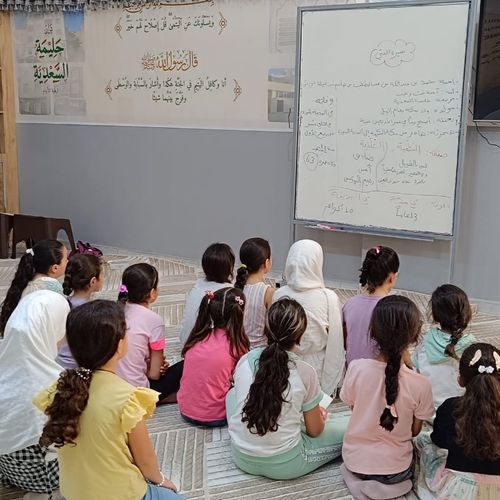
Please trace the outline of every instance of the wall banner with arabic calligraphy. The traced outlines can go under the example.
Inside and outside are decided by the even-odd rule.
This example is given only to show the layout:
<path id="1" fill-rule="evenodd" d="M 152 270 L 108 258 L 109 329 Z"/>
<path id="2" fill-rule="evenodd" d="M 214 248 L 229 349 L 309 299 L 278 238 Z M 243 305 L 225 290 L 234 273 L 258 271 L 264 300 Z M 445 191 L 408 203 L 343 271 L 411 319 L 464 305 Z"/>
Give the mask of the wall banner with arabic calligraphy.
<path id="1" fill-rule="evenodd" d="M 268 130 L 288 130 L 292 117 L 294 77 L 296 10 L 298 5 L 312 2 L 289 0 L 170 0 L 112 10 L 38 14 L 16 13 L 13 17 L 14 44 L 18 87 L 18 122 L 75 123 Z M 317 0 L 317 4 L 334 3 Z"/>

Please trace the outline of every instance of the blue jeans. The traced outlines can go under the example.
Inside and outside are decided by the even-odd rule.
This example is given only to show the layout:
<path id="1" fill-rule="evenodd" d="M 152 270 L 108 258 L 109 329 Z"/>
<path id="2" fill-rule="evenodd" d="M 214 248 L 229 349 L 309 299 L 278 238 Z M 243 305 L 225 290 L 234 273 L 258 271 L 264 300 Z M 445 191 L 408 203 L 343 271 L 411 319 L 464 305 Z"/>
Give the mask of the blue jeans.
<path id="1" fill-rule="evenodd" d="M 142 500 L 184 500 L 185 497 L 166 488 L 160 487 L 150 484 L 147 485 L 148 488 L 146 494 Z"/>
<path id="2" fill-rule="evenodd" d="M 181 417 L 188 423 L 199 426 L 208 427 L 222 427 L 227 425 L 227 419 L 216 420 L 212 421 L 205 422 L 196 420 L 186 416 L 181 413 Z"/>

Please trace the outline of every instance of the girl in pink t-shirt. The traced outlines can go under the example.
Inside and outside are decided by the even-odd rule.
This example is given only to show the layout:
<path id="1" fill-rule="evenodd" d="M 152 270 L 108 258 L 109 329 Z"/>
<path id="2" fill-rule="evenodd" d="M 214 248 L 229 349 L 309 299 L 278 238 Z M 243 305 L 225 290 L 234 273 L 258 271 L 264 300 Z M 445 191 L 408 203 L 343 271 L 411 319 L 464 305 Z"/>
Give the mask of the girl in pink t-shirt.
<path id="1" fill-rule="evenodd" d="M 163 319 L 150 308 L 158 296 L 159 275 L 155 267 L 146 263 L 140 263 L 127 267 L 122 276 L 122 282 L 118 299 L 124 306 L 127 329 L 128 349 L 127 353 L 120 361 L 118 365 L 118 374 L 129 383 L 137 387 L 150 387 L 160 393 L 159 403 L 176 403 L 176 394 L 178 390 L 182 371 L 183 361 L 170 366 L 166 360 L 164 350 L 166 342 L 165 325 Z"/>
<path id="2" fill-rule="evenodd" d="M 356 295 L 347 301 L 343 307 L 343 316 L 346 347 L 346 359 L 348 364 L 355 359 L 365 358 L 372 359 L 376 357 L 378 353 L 376 344 L 370 336 L 369 325 L 373 310 L 379 300 L 389 294 L 396 283 L 399 269 L 399 259 L 397 253 L 391 248 L 383 246 L 375 246 L 368 250 L 360 270 L 359 282 L 363 289 L 363 293 Z"/>
<path id="3" fill-rule="evenodd" d="M 413 471 L 413 453 L 412 438 L 420 433 L 423 421 L 432 417 L 434 412 L 431 384 L 428 379 L 406 367 L 403 361 L 409 347 L 418 341 L 422 324 L 421 317 L 415 304 L 406 297 L 394 295 L 380 299 L 374 309 L 370 325 L 371 336 L 376 342 L 380 352 L 375 359 L 358 359 L 350 363 L 340 395 L 341 399 L 352 408 L 353 413 L 344 437 L 343 456 L 346 473 L 356 477 L 357 481 L 371 480 L 377 489 L 379 484 L 392 486 L 406 482 L 410 490 Z"/>
<path id="4" fill-rule="evenodd" d="M 227 287 L 214 292 L 208 291 L 201 302 L 196 322 L 183 348 L 184 364 L 183 373 L 177 398 L 181 415 L 188 423 L 213 427 L 227 425 L 225 399 L 230 388 L 234 369 L 239 359 L 248 352 L 250 345 L 243 327 L 243 318 L 245 299 L 244 293 L 235 288 Z"/>

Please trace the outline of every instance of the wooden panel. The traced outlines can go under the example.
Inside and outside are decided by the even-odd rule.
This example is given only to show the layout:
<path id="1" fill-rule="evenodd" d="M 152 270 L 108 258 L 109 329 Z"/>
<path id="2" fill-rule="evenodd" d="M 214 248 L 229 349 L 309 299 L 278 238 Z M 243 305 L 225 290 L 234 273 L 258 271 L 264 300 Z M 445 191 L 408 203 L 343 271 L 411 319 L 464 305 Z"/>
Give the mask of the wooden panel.
<path id="1" fill-rule="evenodd" d="M 19 212 L 19 190 L 16 133 L 16 114 L 14 84 L 15 84 L 14 76 L 10 16 L 9 12 L 0 12 L 0 58 L 1 76 L 0 81 L 2 101 L 0 119 L 3 123 L 3 143 L 5 152 L 4 161 L 0 156 L 0 162 L 2 182 L 0 188 L 1 205 L 4 211 L 11 212 Z"/>

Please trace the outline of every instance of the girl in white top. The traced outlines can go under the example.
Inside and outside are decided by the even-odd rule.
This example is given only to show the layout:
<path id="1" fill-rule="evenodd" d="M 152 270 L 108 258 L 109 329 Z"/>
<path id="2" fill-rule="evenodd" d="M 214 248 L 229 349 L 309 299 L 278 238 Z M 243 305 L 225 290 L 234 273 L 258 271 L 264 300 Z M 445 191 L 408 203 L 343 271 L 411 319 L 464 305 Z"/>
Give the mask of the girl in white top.
<path id="1" fill-rule="evenodd" d="M 30 491 L 40 493 L 50 493 L 58 488 L 58 475 L 57 460 L 45 461 L 47 451 L 39 446 L 38 442 L 44 425 L 44 417 L 31 403 L 32 397 L 59 376 L 62 369 L 55 361 L 58 341 L 64 337 L 66 318 L 70 309 L 69 303 L 61 294 L 47 290 L 40 290 L 23 297 L 10 317 L 0 342 L 0 406 L 2 410 L 0 417 L 0 481 Z"/>
<path id="2" fill-rule="evenodd" d="M 344 373 L 345 361 L 341 308 L 337 294 L 332 290 L 325 288 L 322 269 L 323 263 L 323 253 L 322 248 L 317 242 L 310 240 L 299 240 L 290 247 L 285 267 L 285 278 L 288 285 L 277 289 L 274 295 L 274 301 L 286 296 L 296 299 L 303 307 L 307 316 L 308 326 L 299 346 L 296 351 L 301 358 L 315 368 L 319 378 L 322 390 L 328 395 L 332 395 L 340 384 Z"/>
<path id="3" fill-rule="evenodd" d="M 60 242 L 56 240 L 43 240 L 36 243 L 32 248 L 28 248 L 20 260 L 15 275 L 7 292 L 0 315 L 0 332 L 3 332 L 10 316 L 16 307 L 22 297 L 36 290 L 51 290 L 63 294 L 62 284 L 57 280 L 64 275 L 68 259 L 66 247 Z"/>
<path id="4" fill-rule="evenodd" d="M 234 388 L 229 392 L 226 400 L 228 421 L 234 457 L 237 467 L 248 473 L 283 480 L 296 478 L 308 473 L 339 456 L 341 452 L 342 441 L 348 418 L 329 419 L 326 410 L 319 406 L 323 396 L 315 370 L 294 353 L 306 329 L 307 319 L 304 310 L 296 300 L 284 298 L 272 304 L 268 314 L 265 331 L 269 345 L 265 348 L 256 348 L 239 360 L 234 375 Z M 302 418 L 305 423 L 305 433 L 302 429 Z"/>
<path id="5" fill-rule="evenodd" d="M 202 257 L 202 267 L 205 274 L 205 278 L 199 279 L 188 294 L 186 300 L 184 315 L 180 327 L 180 342 L 183 347 L 195 324 L 200 304 L 207 291 L 213 292 L 226 287 L 232 282 L 235 259 L 232 249 L 226 243 L 212 243 L 205 251 Z"/>
<path id="6" fill-rule="evenodd" d="M 261 238 L 250 238 L 243 243 L 240 249 L 240 259 L 241 265 L 238 269 L 236 278 L 235 287 L 240 289 L 245 293 L 246 301 L 243 324 L 245 332 L 249 339 L 251 348 L 267 346 L 267 339 L 264 334 L 265 319 L 268 307 L 270 307 L 275 289 L 264 282 L 264 278 L 271 268 L 272 264 L 271 255 L 271 249 L 268 241 Z"/>
<path id="7" fill-rule="evenodd" d="M 476 342 L 475 336 L 465 331 L 471 319 L 472 313 L 469 301 L 465 292 L 457 286 L 449 284 L 445 284 L 438 287 L 432 294 L 429 305 L 432 312 L 432 318 L 435 324 L 423 337 L 422 341 L 418 344 L 412 356 L 413 367 L 431 380 L 435 407 L 438 408 L 447 398 L 462 396 L 465 391 L 458 383 L 459 369 L 459 359 L 466 348 Z"/>

